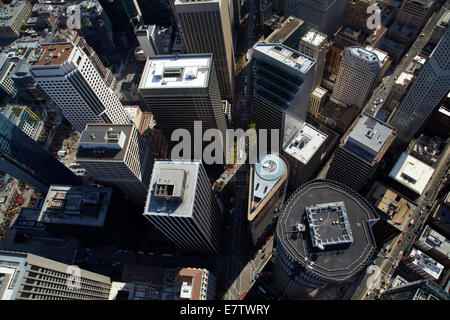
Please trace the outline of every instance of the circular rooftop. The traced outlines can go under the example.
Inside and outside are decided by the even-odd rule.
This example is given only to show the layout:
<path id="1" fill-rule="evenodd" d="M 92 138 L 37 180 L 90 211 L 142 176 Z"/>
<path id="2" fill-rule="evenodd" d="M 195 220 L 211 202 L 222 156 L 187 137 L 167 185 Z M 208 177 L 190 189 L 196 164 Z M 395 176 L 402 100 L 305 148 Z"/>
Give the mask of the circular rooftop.
<path id="1" fill-rule="evenodd" d="M 258 176 L 262 179 L 271 181 L 276 180 L 282 177 L 284 173 L 285 169 L 285 165 L 283 160 L 278 156 L 274 154 L 268 154 L 259 159 L 255 166 L 255 170 Z"/>
<path id="2" fill-rule="evenodd" d="M 277 225 L 276 234 L 280 253 L 289 257 L 283 261 L 292 261 L 291 267 L 283 266 L 285 270 L 296 270 L 300 273 L 304 269 L 327 282 L 344 281 L 349 279 L 367 266 L 372 259 L 376 245 L 370 226 L 377 221 L 378 217 L 371 205 L 360 195 L 346 186 L 331 180 L 313 180 L 298 188 L 292 196 L 286 201 Z"/>

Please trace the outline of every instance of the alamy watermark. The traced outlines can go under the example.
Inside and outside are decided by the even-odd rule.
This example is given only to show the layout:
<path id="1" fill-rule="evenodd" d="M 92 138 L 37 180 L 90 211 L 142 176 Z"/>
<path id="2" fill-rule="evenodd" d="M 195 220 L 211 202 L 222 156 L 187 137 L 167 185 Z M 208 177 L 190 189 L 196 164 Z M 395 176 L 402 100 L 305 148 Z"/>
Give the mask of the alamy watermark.
<path id="1" fill-rule="evenodd" d="M 69 290 L 72 290 L 77 289 L 77 290 L 81 289 L 81 269 L 77 266 L 72 265 L 67 267 L 66 272 L 66 273 L 70 274 L 66 281 L 66 285 Z"/>
<path id="2" fill-rule="evenodd" d="M 369 30 L 376 30 L 380 29 L 381 25 L 381 9 L 375 4 L 368 7 L 366 13 L 371 14 L 367 20 L 366 25 Z"/>

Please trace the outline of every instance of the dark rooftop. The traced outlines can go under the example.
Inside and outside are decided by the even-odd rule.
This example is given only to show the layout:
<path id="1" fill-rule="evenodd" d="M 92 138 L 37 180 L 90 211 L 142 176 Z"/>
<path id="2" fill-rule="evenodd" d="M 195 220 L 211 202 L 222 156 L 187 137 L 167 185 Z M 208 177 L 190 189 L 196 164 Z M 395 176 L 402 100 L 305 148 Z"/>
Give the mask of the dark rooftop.
<path id="1" fill-rule="evenodd" d="M 339 183 L 328 180 L 314 180 L 300 187 L 286 203 L 282 210 L 282 214 L 277 225 L 277 238 L 280 242 L 298 263 L 302 265 L 308 264 L 308 268 L 324 277 L 338 281 L 343 281 L 352 277 L 372 259 L 372 255 L 376 246 L 370 225 L 379 219 L 375 211 L 366 200 L 354 191 Z M 311 225 L 307 216 L 307 207 L 332 203 L 344 203 L 346 219 L 342 219 L 331 226 L 332 219 L 324 219 L 329 222 L 329 228 L 321 228 L 320 223 L 316 223 L 315 227 L 323 240 L 329 239 L 323 246 L 315 246 L 309 229 Z M 334 220 L 338 220 L 341 215 L 336 212 Z M 330 239 L 337 236 L 343 239 Z"/>

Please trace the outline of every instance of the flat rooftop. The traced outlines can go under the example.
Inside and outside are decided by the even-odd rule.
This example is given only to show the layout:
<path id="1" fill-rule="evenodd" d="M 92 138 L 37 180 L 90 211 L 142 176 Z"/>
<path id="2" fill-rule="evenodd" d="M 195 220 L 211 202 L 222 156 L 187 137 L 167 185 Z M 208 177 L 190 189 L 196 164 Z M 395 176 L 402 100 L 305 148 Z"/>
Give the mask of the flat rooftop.
<path id="1" fill-rule="evenodd" d="M 312 29 L 311 29 L 302 37 L 301 41 L 307 42 L 316 47 L 318 47 L 322 45 L 326 42 L 327 36 L 324 34 L 316 30 Z"/>
<path id="2" fill-rule="evenodd" d="M 65 224 L 102 227 L 105 220 L 112 194 L 112 188 L 100 188 L 92 186 L 80 187 L 81 186 L 52 185 L 49 189 L 38 219 L 39 222 L 46 223 Z"/>
<path id="3" fill-rule="evenodd" d="M 366 46 L 365 49 L 366 50 L 375 54 L 380 62 L 381 65 L 384 65 L 387 61 L 389 58 L 389 57 L 388 53 L 378 49 L 371 46 Z"/>
<path id="4" fill-rule="evenodd" d="M 444 266 L 433 259 L 421 251 L 417 249 L 413 249 L 410 254 L 409 257 L 410 258 L 412 263 L 424 271 L 435 279 L 438 280 L 441 274 L 444 269 Z"/>
<path id="5" fill-rule="evenodd" d="M 285 39 L 291 35 L 291 34 L 305 23 L 304 20 L 302 20 L 298 18 L 293 16 L 289 16 L 281 25 L 281 27 L 273 31 L 264 41 L 266 43 L 283 43 Z"/>
<path id="6" fill-rule="evenodd" d="M 376 118 L 366 114 L 363 114 L 358 117 L 341 140 L 341 146 L 367 161 L 370 162 L 376 162 L 381 159 L 385 152 L 392 142 L 394 140 L 395 134 L 394 128 L 381 121 Z"/>
<path id="7" fill-rule="evenodd" d="M 287 145 L 283 151 L 296 159 L 306 165 L 320 147 L 327 139 L 327 135 L 318 130 L 311 126 L 305 123 L 304 125 L 297 133 Z"/>
<path id="8" fill-rule="evenodd" d="M 317 86 L 312 93 L 314 95 L 319 98 L 321 98 L 327 94 L 325 93 L 329 92 L 325 89 L 319 86 Z"/>
<path id="9" fill-rule="evenodd" d="M 395 82 L 395 84 L 405 86 L 409 84 L 412 80 L 414 78 L 414 74 L 405 72 L 402 72 Z"/>
<path id="10" fill-rule="evenodd" d="M 47 44 L 43 45 L 40 49 L 41 54 L 38 60 L 30 63 L 33 66 L 44 66 L 59 65 L 68 60 L 71 53 L 74 49 L 74 46 L 70 43 L 56 43 L 54 44 Z"/>
<path id="11" fill-rule="evenodd" d="M 80 137 L 78 150 L 76 154 L 76 160 L 87 160 L 91 159 L 96 160 L 100 159 L 103 161 L 120 161 L 124 159 L 131 133 L 132 133 L 133 125 L 98 124 L 88 124 Z"/>
<path id="12" fill-rule="evenodd" d="M 197 190 L 197 183 L 201 162 L 197 161 L 183 161 L 157 160 L 154 164 L 144 215 L 170 216 L 185 217 L 191 217 L 193 213 L 193 208 L 194 200 Z"/>
<path id="13" fill-rule="evenodd" d="M 389 178 L 390 177 L 412 190 L 418 194 L 422 194 L 425 188 L 434 172 L 434 169 L 421 161 L 403 152 L 389 174 Z"/>
<path id="14" fill-rule="evenodd" d="M 447 238 L 431 228 L 431 227 L 427 225 L 418 240 L 419 244 L 421 241 L 425 246 L 436 250 L 450 259 L 450 242 Z"/>
<path id="15" fill-rule="evenodd" d="M 139 85 L 139 89 L 159 89 L 176 88 L 199 87 L 207 87 L 208 85 L 212 56 L 211 54 L 194 54 L 190 55 L 153 56 L 148 59 Z"/>
<path id="16" fill-rule="evenodd" d="M 365 60 L 372 62 L 378 62 L 380 61 L 377 54 L 367 50 L 360 47 L 349 47 L 348 49 L 351 54 Z"/>
<path id="17" fill-rule="evenodd" d="M 304 74 L 308 72 L 311 67 L 315 64 L 315 60 L 304 55 L 299 52 L 292 49 L 284 45 L 280 44 L 269 44 L 259 43 L 254 47 L 254 51 L 262 53 L 286 65 L 299 71 Z"/>
<path id="18" fill-rule="evenodd" d="M 279 219 L 276 232 L 278 241 L 297 263 L 304 266 L 323 277 L 337 281 L 345 281 L 355 275 L 361 268 L 366 266 L 372 259 L 376 244 L 370 226 L 370 222 L 374 222 L 379 219 L 374 210 L 365 199 L 355 192 L 351 191 L 341 184 L 328 180 L 313 180 L 304 185 L 296 191 L 286 203 Z M 328 221 L 331 229 L 324 229 L 317 225 L 322 239 L 329 239 L 334 236 L 335 241 L 338 237 L 344 239 L 343 235 L 339 236 L 340 232 L 351 231 L 352 241 L 327 245 L 322 249 L 313 245 L 307 217 L 307 208 L 325 204 L 334 204 L 341 204 L 345 206 L 346 219 L 339 219 L 339 215 L 332 208 L 330 212 L 334 212 L 335 218 L 331 215 L 331 219 L 322 217 L 322 222 Z M 331 223 L 338 220 L 338 224 Z M 344 223 L 346 227 L 342 228 Z M 318 223 L 320 224 L 320 216 Z"/>

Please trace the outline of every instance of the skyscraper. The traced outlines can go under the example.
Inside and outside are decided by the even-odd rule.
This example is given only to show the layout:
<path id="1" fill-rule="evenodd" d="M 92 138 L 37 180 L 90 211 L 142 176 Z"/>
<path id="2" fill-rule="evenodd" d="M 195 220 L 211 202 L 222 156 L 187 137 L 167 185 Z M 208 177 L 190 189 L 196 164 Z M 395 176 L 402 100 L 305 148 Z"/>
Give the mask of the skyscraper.
<path id="1" fill-rule="evenodd" d="M 152 24 L 159 26 L 163 26 L 167 27 L 175 24 L 174 17 L 173 18 L 170 2 L 172 0 L 136 0 L 141 11 L 143 23 L 151 25 Z"/>
<path id="2" fill-rule="evenodd" d="M 298 50 L 301 37 L 305 34 L 306 30 L 306 23 L 302 20 L 293 16 L 289 16 L 281 25 L 281 26 L 273 31 L 263 42 L 266 43 L 276 43 L 283 44 L 289 47 L 294 50 Z"/>
<path id="3" fill-rule="evenodd" d="M 215 67 L 211 54 L 193 54 L 187 55 L 151 57 L 147 62 L 139 86 L 139 91 L 142 95 L 146 105 L 155 117 L 159 127 L 170 142 L 172 132 L 180 127 L 189 130 L 192 136 L 194 135 L 194 121 L 202 121 L 203 131 L 213 127 L 219 129 L 225 138 L 226 121 L 222 105 Z"/>
<path id="4" fill-rule="evenodd" d="M 0 170 L 20 180 L 25 182 L 44 193 L 46 193 L 50 185 L 58 183 L 73 184 L 77 184 L 81 183 L 78 177 L 40 145 L 2 114 L 0 114 Z"/>
<path id="5" fill-rule="evenodd" d="M 395 138 L 395 131 L 392 127 L 377 119 L 371 116 L 365 114 L 359 116 L 353 123 L 342 138 L 340 143 L 337 149 L 327 174 L 327 179 L 338 181 L 358 191 L 372 179 L 379 165 L 381 160 Z"/>
<path id="6" fill-rule="evenodd" d="M 234 49 L 228 4 L 228 0 L 207 0 L 203 1 L 187 0 L 175 0 L 175 8 L 182 27 L 183 36 L 187 52 L 192 54 L 203 53 L 212 53 L 214 63 L 216 67 L 221 96 L 224 99 L 231 100 L 233 96 L 234 84 L 234 73 L 235 69 L 234 60 Z"/>
<path id="7" fill-rule="evenodd" d="M 314 28 L 330 36 L 331 36 L 341 27 L 344 20 L 346 11 L 348 4 L 348 0 L 320 0 L 316 1 L 310 0 L 284 0 L 284 14 L 287 16 L 291 15 L 297 17 L 306 21 L 309 28 Z"/>
<path id="8" fill-rule="evenodd" d="M 87 123 L 103 123 L 126 124 L 131 122 L 118 98 L 112 90 L 105 83 L 84 51 L 70 43 L 56 43 L 42 46 L 41 56 L 31 64 L 31 72 L 38 83 L 44 90 L 62 110 L 64 115 L 71 124 L 75 130 L 82 131 L 85 127 Z"/>
<path id="9" fill-rule="evenodd" d="M 254 107 L 253 111 L 255 118 L 255 124 L 258 129 L 280 129 L 280 141 L 284 146 L 284 142 L 292 136 L 304 120 L 305 121 L 309 103 L 309 96 L 311 92 L 314 73 L 315 60 L 308 57 L 284 45 L 278 44 L 257 44 L 254 48 L 253 58 L 254 60 Z"/>
<path id="10" fill-rule="evenodd" d="M 148 140 L 144 138 L 133 124 L 125 125 L 93 124 L 88 124 L 82 133 L 79 142 L 79 147 L 76 156 L 76 161 L 82 168 L 86 169 L 86 174 L 106 185 L 114 186 L 119 189 L 138 205 L 143 208 L 151 173 L 151 168 L 153 159 Z"/>
<path id="11" fill-rule="evenodd" d="M 79 288 L 77 288 L 76 280 L 71 278 L 71 275 L 78 275 L 73 272 L 69 265 L 29 253 L 14 252 L 6 251 L 0 251 L 0 300 L 108 300 L 111 284 L 110 278 L 96 273 L 81 269 L 79 276 L 80 277 Z M 70 283 L 74 286 L 69 287 Z"/>
<path id="12" fill-rule="evenodd" d="M 301 39 L 299 45 L 299 52 L 307 56 L 316 60 L 312 90 L 313 90 L 318 86 L 320 86 L 322 80 L 326 59 L 326 55 L 328 50 L 327 37 L 326 35 L 315 30 L 311 28 Z"/>
<path id="13" fill-rule="evenodd" d="M 331 99 L 335 100 L 338 103 L 346 105 L 353 105 L 362 108 L 366 102 L 375 84 L 380 67 L 380 62 L 377 55 L 360 47 L 354 46 L 346 49 L 340 65 L 339 71 Z"/>
<path id="14" fill-rule="evenodd" d="M 222 215 L 212 190 L 211 184 L 201 161 L 179 161 L 157 160 L 154 165 L 144 215 L 153 225 L 184 251 L 197 253 L 218 254 L 223 237 L 222 226 Z"/>
<path id="15" fill-rule="evenodd" d="M 400 23 L 409 27 L 415 28 L 418 32 L 425 24 L 432 14 L 435 6 L 438 1 L 434 0 L 404 0 L 402 3 L 396 18 L 396 21 Z"/>
<path id="16" fill-rule="evenodd" d="M 389 123 L 398 130 L 398 136 L 400 141 L 408 142 L 422 126 L 445 95 L 448 94 L 450 86 L 450 57 L 448 53 L 450 52 L 450 30 L 448 27 L 445 33 L 427 61 L 420 71 L 420 72 L 400 106 Z"/>

